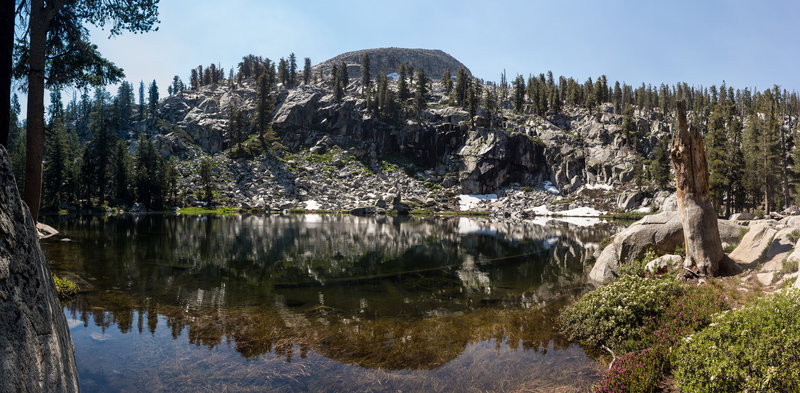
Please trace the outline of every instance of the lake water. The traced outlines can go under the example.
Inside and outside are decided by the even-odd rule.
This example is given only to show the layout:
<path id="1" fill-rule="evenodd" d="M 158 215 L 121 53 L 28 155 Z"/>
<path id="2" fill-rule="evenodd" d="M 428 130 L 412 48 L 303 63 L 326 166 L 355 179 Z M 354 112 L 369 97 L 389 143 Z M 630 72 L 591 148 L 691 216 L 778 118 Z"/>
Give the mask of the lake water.
<path id="1" fill-rule="evenodd" d="M 47 217 L 47 221 L 72 241 L 46 240 L 42 244 L 54 273 L 77 276 L 93 288 L 64 307 L 73 339 L 82 392 L 199 391 L 233 391 L 320 392 L 361 391 L 481 392 L 485 391 L 554 392 L 586 391 L 603 367 L 579 346 L 564 339 L 555 330 L 553 320 L 561 308 L 587 290 L 585 278 L 592 265 L 587 260 L 599 241 L 614 231 L 610 225 L 588 227 L 560 224 L 543 226 L 532 222 L 503 223 L 477 218 L 415 218 L 300 215 L 232 216 L 147 215 L 104 217 Z"/>

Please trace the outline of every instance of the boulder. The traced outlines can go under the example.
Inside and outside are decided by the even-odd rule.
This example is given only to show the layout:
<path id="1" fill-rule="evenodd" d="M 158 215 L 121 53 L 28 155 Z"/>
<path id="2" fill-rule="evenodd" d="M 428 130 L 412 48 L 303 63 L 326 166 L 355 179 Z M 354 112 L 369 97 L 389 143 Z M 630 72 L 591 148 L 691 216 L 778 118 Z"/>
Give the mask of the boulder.
<path id="1" fill-rule="evenodd" d="M 627 211 L 631 210 L 639 206 L 643 200 L 644 196 L 641 192 L 634 190 L 628 190 L 620 193 L 617 198 L 617 206 L 620 210 Z"/>
<path id="2" fill-rule="evenodd" d="M 777 232 L 773 238 L 767 250 L 764 258 L 766 261 L 764 265 L 760 270 L 763 272 L 772 271 L 780 271 L 783 269 L 784 261 L 787 259 L 794 248 L 795 244 L 792 240 L 794 235 L 793 233 L 797 229 L 790 228 L 786 228 Z"/>
<path id="3" fill-rule="evenodd" d="M 600 283 L 604 283 L 613 278 L 619 265 L 629 263 L 644 256 L 647 250 L 651 248 L 658 254 L 667 254 L 673 252 L 675 248 L 684 244 L 683 229 L 679 214 L 675 212 L 662 212 L 654 215 L 649 215 L 634 223 L 615 236 L 613 243 L 609 245 L 602 251 L 589 276 L 590 280 Z M 738 241 L 741 227 L 726 220 L 718 220 L 718 225 L 721 241 L 731 243 Z"/>
<path id="4" fill-rule="evenodd" d="M 37 237 L 37 229 L 28 209 L 20 199 L 5 148 L 0 145 L 0 201 L 0 254 L 0 392 L 78 392 L 78 386 L 74 350 L 65 316 L 57 296 L 55 285 Z"/>
<path id="5" fill-rule="evenodd" d="M 762 263 L 766 258 L 766 254 L 771 244 L 773 238 L 777 231 L 771 223 L 761 223 L 752 226 L 749 232 L 747 232 L 735 250 L 730 254 L 730 258 L 740 264 L 748 265 Z"/>
<path id="6" fill-rule="evenodd" d="M 668 254 L 657 258 L 647 263 L 645 267 L 645 271 L 650 274 L 659 275 L 675 271 L 681 267 L 684 259 L 678 255 Z"/>
<path id="7" fill-rule="evenodd" d="M 736 213 L 732 214 L 729 218 L 730 221 L 751 220 L 755 219 L 756 217 L 753 213 L 747 212 L 743 212 L 739 213 Z"/>

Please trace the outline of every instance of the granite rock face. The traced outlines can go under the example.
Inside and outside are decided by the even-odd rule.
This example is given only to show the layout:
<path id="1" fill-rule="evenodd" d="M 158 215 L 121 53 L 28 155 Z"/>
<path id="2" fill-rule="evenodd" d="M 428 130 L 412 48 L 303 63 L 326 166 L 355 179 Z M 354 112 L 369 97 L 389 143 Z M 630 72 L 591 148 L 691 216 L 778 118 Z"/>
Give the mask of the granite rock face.
<path id="1" fill-rule="evenodd" d="M 78 392 L 78 386 L 73 344 L 51 274 L 38 241 L 36 228 L 28 209 L 21 200 L 13 177 L 6 150 L 0 145 L 0 392 Z"/>

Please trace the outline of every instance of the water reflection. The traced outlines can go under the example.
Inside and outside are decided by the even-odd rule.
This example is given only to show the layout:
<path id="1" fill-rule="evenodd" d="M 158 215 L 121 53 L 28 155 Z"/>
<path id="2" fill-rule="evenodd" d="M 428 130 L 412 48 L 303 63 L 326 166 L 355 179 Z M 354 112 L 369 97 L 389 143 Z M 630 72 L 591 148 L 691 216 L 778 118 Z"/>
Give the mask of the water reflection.
<path id="1" fill-rule="evenodd" d="M 177 375 L 206 375 L 218 387 L 244 389 L 266 377 L 285 382 L 267 385 L 276 390 L 331 390 L 333 380 L 344 379 L 366 390 L 468 391 L 479 385 L 496 390 L 506 386 L 531 390 L 532 381 L 548 386 L 585 386 L 595 377 L 596 365 L 578 348 L 554 333 L 552 319 L 564 302 L 582 292 L 591 248 L 612 230 L 607 227 L 542 226 L 531 223 L 508 223 L 462 218 L 429 220 L 389 217 L 313 216 L 169 217 L 148 215 L 137 217 L 80 217 L 53 222 L 72 242 L 51 241 L 42 245 L 55 270 L 74 272 L 94 287 L 64 309 L 72 321 L 80 378 L 85 389 L 143 388 L 135 383 L 148 369 L 168 367 L 176 354 L 165 356 L 159 348 L 172 348 L 184 358 L 157 379 L 165 390 L 193 390 L 186 385 L 174 386 Z M 447 379 L 475 374 L 480 366 L 487 380 L 455 389 L 459 382 Z M 297 373 L 275 363 L 275 359 L 333 373 Z M 121 370 L 97 376 L 95 368 L 113 367 L 114 362 L 130 362 L 134 357 L 139 367 L 121 366 Z M 195 365 L 211 357 L 222 366 L 212 372 Z M 562 374 L 541 370 L 534 365 L 568 366 Z M 269 370 L 235 358 L 269 364 Z M 208 348 L 212 352 L 187 349 L 182 345 Z M 287 375 L 268 374 L 282 368 Z M 496 372 L 512 373 L 498 380 Z"/>

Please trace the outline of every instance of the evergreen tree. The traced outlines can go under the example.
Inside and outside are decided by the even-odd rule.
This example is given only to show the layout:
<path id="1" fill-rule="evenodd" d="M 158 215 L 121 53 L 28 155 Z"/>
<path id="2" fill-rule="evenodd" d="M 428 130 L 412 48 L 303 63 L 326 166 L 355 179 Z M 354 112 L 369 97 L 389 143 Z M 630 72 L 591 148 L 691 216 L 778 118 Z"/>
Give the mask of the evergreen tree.
<path id="1" fill-rule="evenodd" d="M 138 148 L 135 155 L 135 180 L 137 199 L 151 209 L 158 209 L 164 207 L 165 193 L 164 187 L 165 167 L 164 159 L 157 150 L 152 140 L 141 133 L 137 142 Z"/>
<path id="2" fill-rule="evenodd" d="M 139 120 L 144 120 L 145 118 L 146 111 L 145 104 L 145 86 L 143 82 L 144 81 L 140 81 L 139 90 Z M 84 93 L 88 99 L 88 94 L 84 92 Z"/>
<path id="3" fill-rule="evenodd" d="M 311 59 L 307 57 L 304 60 L 303 77 L 303 81 L 304 85 L 308 85 L 310 81 L 311 77 Z"/>
<path id="4" fill-rule="evenodd" d="M 417 118 L 419 119 L 423 110 L 427 107 L 427 99 L 426 99 L 428 92 L 428 79 L 423 69 L 420 68 L 417 72 L 417 78 L 414 101 L 414 110 Z"/>
<path id="5" fill-rule="evenodd" d="M 513 82 L 514 100 L 514 108 L 517 113 L 522 113 L 524 109 L 525 97 L 525 83 L 524 78 L 520 75 L 518 75 Z M 538 95 L 537 100 L 538 102 Z"/>
<path id="6" fill-rule="evenodd" d="M 729 155 L 727 142 L 728 138 L 726 127 L 726 119 L 723 104 L 716 104 L 708 120 L 708 129 L 705 135 L 705 148 L 709 173 L 709 189 L 715 208 L 720 211 L 730 175 Z"/>
<path id="7" fill-rule="evenodd" d="M 113 156 L 113 183 L 114 197 L 118 204 L 128 205 L 133 202 L 132 194 L 129 188 L 132 182 L 132 158 L 127 149 L 127 145 L 125 141 L 119 140 L 115 146 Z"/>
<path id="8" fill-rule="evenodd" d="M 476 87 L 477 83 L 472 83 L 467 90 L 467 103 L 468 111 L 470 118 L 470 123 L 473 128 L 475 125 L 474 119 L 477 114 L 479 96 L 476 92 Z"/>
<path id="9" fill-rule="evenodd" d="M 64 123 L 63 114 L 60 110 L 61 105 L 60 96 L 57 90 L 51 93 L 51 118 L 48 127 L 46 143 L 43 179 L 43 191 L 42 206 L 48 207 L 58 208 L 59 204 L 64 198 L 64 186 L 66 174 L 69 164 L 66 136 L 66 128 Z M 60 109 L 53 110 L 54 106 Z"/>
<path id="10" fill-rule="evenodd" d="M 278 65 L 278 77 L 284 88 L 290 88 L 289 83 L 289 73 L 287 61 L 284 58 L 280 58 Z"/>
<path id="11" fill-rule="evenodd" d="M 209 205 L 213 199 L 213 192 L 214 186 L 213 175 L 214 163 L 209 157 L 204 157 L 200 163 L 199 173 L 202 187 L 204 191 L 204 198 Z"/>
<path id="12" fill-rule="evenodd" d="M 456 98 L 457 105 L 463 108 L 466 106 L 466 97 L 469 80 L 465 69 L 462 66 L 457 72 L 456 81 L 454 89 Z"/>
<path id="13" fill-rule="evenodd" d="M 633 106 L 627 106 L 624 111 L 621 128 L 625 139 L 626 146 L 632 149 L 636 149 L 637 148 L 639 136 L 638 127 L 633 118 Z"/>
<path id="14" fill-rule="evenodd" d="M 487 113 L 488 118 L 490 123 L 490 129 L 494 129 L 494 120 L 498 111 L 497 94 L 494 88 L 487 88 L 485 94 L 485 105 Z"/>
<path id="15" fill-rule="evenodd" d="M 371 82 L 370 67 L 370 61 L 368 53 L 364 53 L 361 57 L 361 76 L 362 94 L 366 94 L 370 87 Z"/>
<path id="16" fill-rule="evenodd" d="M 449 68 L 446 68 L 442 76 L 441 82 L 447 96 L 449 97 L 453 89 L 453 83 L 451 75 L 451 72 Z"/>
<path id="17" fill-rule="evenodd" d="M 347 66 L 343 61 L 339 66 L 338 70 L 339 74 L 338 81 L 341 85 L 342 93 L 346 93 L 347 91 L 348 86 L 349 82 L 349 74 L 347 68 Z"/>
<path id="18" fill-rule="evenodd" d="M 121 130 L 126 130 L 130 128 L 130 125 L 133 114 L 133 105 L 134 99 L 133 92 L 133 88 L 131 84 L 127 82 L 122 82 L 117 93 L 117 110 L 118 120 L 117 127 Z"/>
<path id="19" fill-rule="evenodd" d="M 399 75 L 397 96 L 400 102 L 401 108 L 405 108 L 406 102 L 409 97 L 409 91 L 407 81 L 407 77 L 408 69 L 405 64 L 400 64 L 398 71 Z"/>
<path id="20" fill-rule="evenodd" d="M 86 163 L 91 171 L 87 174 L 94 178 L 93 184 L 97 189 L 97 194 L 93 191 L 89 194 L 99 196 L 99 203 L 102 204 L 106 199 L 106 186 L 108 181 L 109 167 L 111 162 L 112 150 L 115 143 L 115 138 L 111 128 L 112 120 L 109 115 L 106 102 L 107 103 L 109 99 L 108 94 L 104 88 L 97 88 L 95 94 L 95 104 L 94 109 L 90 115 L 89 128 L 92 134 L 93 138 L 89 145 L 89 149 L 93 155 L 92 160 Z"/>
<path id="21" fill-rule="evenodd" d="M 266 148 L 266 141 L 265 136 L 270 137 L 272 132 L 270 124 L 274 107 L 273 100 L 271 93 L 272 85 L 272 79 L 268 72 L 265 72 L 259 77 L 258 82 L 256 109 L 256 127 L 259 134 L 259 139 Z"/>
<path id="22" fill-rule="evenodd" d="M 647 163 L 647 171 L 650 180 L 655 188 L 659 190 L 666 189 L 671 181 L 671 166 L 669 149 L 670 149 L 670 139 L 659 139 L 653 149 L 652 156 Z"/>
<path id="23" fill-rule="evenodd" d="M 155 119 L 156 117 L 159 97 L 158 88 L 154 79 L 150 86 L 149 91 L 149 97 L 148 101 L 149 105 L 149 113 L 151 118 Z"/>
<path id="24" fill-rule="evenodd" d="M 334 64 L 331 69 L 332 91 L 334 98 L 336 102 L 341 102 L 342 98 L 343 98 L 344 92 L 342 88 L 342 85 L 339 80 L 340 74 L 338 70 L 338 65 Z"/>
<path id="25" fill-rule="evenodd" d="M 191 90 L 197 90 L 199 86 L 199 81 L 197 71 L 196 69 L 192 69 L 190 75 L 190 84 Z"/>
<path id="26" fill-rule="evenodd" d="M 294 53 L 290 53 L 289 58 L 289 63 L 288 65 L 289 69 L 289 73 L 288 77 L 289 81 L 289 88 L 293 88 L 297 86 L 297 65 L 296 58 Z"/>
<path id="27" fill-rule="evenodd" d="M 26 146 L 25 133 L 19 123 L 19 116 L 21 109 L 17 95 L 15 92 L 11 97 L 8 149 L 9 158 L 16 182 L 18 190 L 23 190 L 24 182 L 25 150 Z"/>

